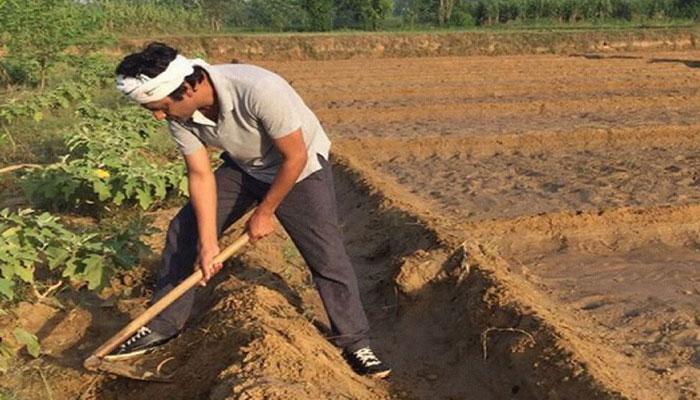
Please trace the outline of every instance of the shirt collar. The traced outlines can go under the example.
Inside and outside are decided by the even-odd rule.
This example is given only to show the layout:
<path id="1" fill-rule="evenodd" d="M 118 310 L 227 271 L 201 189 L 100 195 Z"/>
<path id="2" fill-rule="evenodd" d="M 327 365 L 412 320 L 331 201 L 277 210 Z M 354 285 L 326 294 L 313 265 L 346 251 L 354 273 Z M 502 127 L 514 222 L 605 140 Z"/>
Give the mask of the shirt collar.
<path id="1" fill-rule="evenodd" d="M 209 126 L 214 127 L 218 124 L 217 123 L 211 120 L 198 110 L 196 110 L 193 114 L 191 118 L 192 122 L 197 124 Z"/>

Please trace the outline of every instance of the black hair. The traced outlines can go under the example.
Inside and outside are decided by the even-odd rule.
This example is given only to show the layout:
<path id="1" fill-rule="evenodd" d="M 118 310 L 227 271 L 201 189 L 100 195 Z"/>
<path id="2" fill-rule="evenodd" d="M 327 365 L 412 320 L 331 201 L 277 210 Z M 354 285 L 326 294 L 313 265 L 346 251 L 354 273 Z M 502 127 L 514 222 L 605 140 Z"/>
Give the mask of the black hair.
<path id="1" fill-rule="evenodd" d="M 151 42 L 140 52 L 134 53 L 125 57 L 116 68 L 116 74 L 128 77 L 136 77 L 143 74 L 151 78 L 155 77 L 167 69 L 168 65 L 175 59 L 178 54 L 177 50 L 161 42 Z M 193 88 L 203 81 L 205 72 L 200 66 L 195 66 L 193 73 L 185 77 L 185 81 Z M 174 100 L 178 101 L 182 100 L 185 92 L 185 87 L 184 83 L 168 95 Z"/>

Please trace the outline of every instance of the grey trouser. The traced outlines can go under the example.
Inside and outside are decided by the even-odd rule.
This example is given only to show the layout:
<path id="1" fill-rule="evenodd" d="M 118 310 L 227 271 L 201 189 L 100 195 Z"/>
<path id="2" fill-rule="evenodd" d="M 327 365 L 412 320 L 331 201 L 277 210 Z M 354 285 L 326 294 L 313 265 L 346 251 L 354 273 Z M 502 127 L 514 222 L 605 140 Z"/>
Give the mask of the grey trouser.
<path id="1" fill-rule="evenodd" d="M 313 278 L 331 323 L 333 343 L 341 348 L 353 351 L 368 345 L 368 324 L 361 302 L 355 273 L 345 249 L 337 216 L 336 201 L 331 166 L 323 157 L 319 156 L 322 168 L 295 185 L 276 210 L 276 216 L 291 238 L 309 267 Z M 193 272 L 193 266 L 198 254 L 197 223 L 192 204 L 188 202 L 171 222 L 168 230 L 154 301 L 163 296 Z M 263 199 L 270 185 L 256 179 L 244 172 L 231 161 L 227 161 L 215 171 L 217 190 L 217 227 L 219 236 L 233 223 L 239 219 L 257 202 Z M 147 325 L 152 329 L 167 336 L 173 335 L 180 331 L 191 314 L 194 301 L 195 288 L 186 293 Z"/>

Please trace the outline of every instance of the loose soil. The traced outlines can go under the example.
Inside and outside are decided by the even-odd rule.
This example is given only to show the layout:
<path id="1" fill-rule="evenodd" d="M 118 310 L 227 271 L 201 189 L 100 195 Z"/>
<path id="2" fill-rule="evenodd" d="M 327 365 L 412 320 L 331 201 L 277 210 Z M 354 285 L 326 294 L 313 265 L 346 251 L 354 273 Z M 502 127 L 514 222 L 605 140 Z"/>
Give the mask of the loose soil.
<path id="1" fill-rule="evenodd" d="M 22 360 L 0 385 L 20 399 L 51 398 L 298 399 L 314 398 L 499 399 L 700 399 L 700 233 L 697 183 L 700 88 L 696 78 L 700 52 L 644 52 L 637 53 L 428 58 L 277 62 L 262 63 L 289 79 L 319 116 L 334 140 L 336 187 L 347 246 L 357 270 L 377 352 L 395 368 L 387 381 L 375 381 L 354 375 L 326 339 L 327 321 L 304 264 L 282 231 L 238 256 L 198 297 L 198 313 L 181 336 L 146 361 L 154 365 L 175 356 L 165 367 L 176 375 L 173 383 L 145 383 L 86 373 L 81 360 L 144 306 L 157 260 L 146 260 L 131 297 L 107 299 L 65 294 L 58 297 L 69 306 L 65 312 L 45 305 L 23 305 L 0 325 L 7 327 L 17 318 L 40 336 L 46 354 L 39 360 Z M 156 225 L 164 227 L 174 210 L 158 212 Z M 163 237 L 155 236 L 156 249 Z"/>

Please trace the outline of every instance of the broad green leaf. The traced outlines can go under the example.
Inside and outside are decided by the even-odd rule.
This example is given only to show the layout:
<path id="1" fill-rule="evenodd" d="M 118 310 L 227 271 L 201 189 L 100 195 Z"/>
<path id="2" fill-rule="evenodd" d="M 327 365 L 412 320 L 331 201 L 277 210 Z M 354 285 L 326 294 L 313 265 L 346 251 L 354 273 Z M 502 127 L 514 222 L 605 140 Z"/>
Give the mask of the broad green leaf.
<path id="1" fill-rule="evenodd" d="M 20 266 L 16 266 L 14 270 L 15 274 L 23 281 L 29 283 L 33 283 L 34 281 L 34 272 L 32 268 Z"/>
<path id="2" fill-rule="evenodd" d="M 163 199 L 166 195 L 166 187 L 164 179 L 161 179 L 154 182 L 155 184 L 155 194 L 156 198 Z"/>
<path id="3" fill-rule="evenodd" d="M 15 270 L 18 263 L 18 260 L 14 260 L 17 264 L 11 263 L 7 263 L 0 265 L 0 272 L 2 272 L 2 276 L 7 279 L 11 279 L 15 274 Z"/>
<path id="4" fill-rule="evenodd" d="M 70 255 L 69 251 L 62 247 L 48 247 L 45 251 L 47 263 L 50 270 L 52 270 L 61 265 L 67 260 Z"/>
<path id="5" fill-rule="evenodd" d="M 149 206 L 153 203 L 153 200 L 149 191 L 143 189 L 137 188 L 136 190 L 137 194 L 137 198 L 142 209 L 147 210 Z"/>
<path id="6" fill-rule="evenodd" d="M 185 195 L 189 194 L 188 193 L 188 181 L 184 176 L 180 181 L 178 187 L 181 193 Z"/>
<path id="7" fill-rule="evenodd" d="M 21 229 L 21 227 L 12 227 L 14 228 L 10 228 L 2 232 L 1 236 L 6 238 L 11 236 L 15 236 Z"/>
<path id="8" fill-rule="evenodd" d="M 110 198 L 111 194 L 109 185 L 102 181 L 97 181 L 93 182 L 93 188 L 95 193 L 98 194 L 98 199 L 101 201 L 105 201 Z"/>
<path id="9" fill-rule="evenodd" d="M 13 333 L 17 341 L 23 345 L 26 345 L 28 353 L 35 358 L 39 357 L 40 353 L 40 345 L 37 337 L 29 332 L 20 327 L 14 329 Z"/>
<path id="10" fill-rule="evenodd" d="M 9 300 L 13 300 L 14 298 L 14 294 L 13 287 L 15 286 L 15 282 L 13 280 L 2 278 L 0 278 L 0 294 L 4 296 Z"/>
<path id="11" fill-rule="evenodd" d="M 85 279 L 88 281 L 88 289 L 92 290 L 99 287 L 101 285 L 104 273 L 104 264 L 102 259 L 100 256 L 92 255 L 85 260 L 85 264 L 86 266 L 84 272 Z"/>
<path id="12" fill-rule="evenodd" d="M 122 204 L 124 199 L 125 199 L 125 195 L 122 191 L 118 191 L 115 195 L 112 201 L 118 206 Z"/>
<path id="13" fill-rule="evenodd" d="M 77 268 L 76 260 L 74 259 L 70 259 L 65 263 L 66 267 L 62 273 L 62 277 L 68 278 L 75 281 L 75 277 Z"/>

